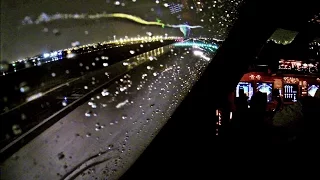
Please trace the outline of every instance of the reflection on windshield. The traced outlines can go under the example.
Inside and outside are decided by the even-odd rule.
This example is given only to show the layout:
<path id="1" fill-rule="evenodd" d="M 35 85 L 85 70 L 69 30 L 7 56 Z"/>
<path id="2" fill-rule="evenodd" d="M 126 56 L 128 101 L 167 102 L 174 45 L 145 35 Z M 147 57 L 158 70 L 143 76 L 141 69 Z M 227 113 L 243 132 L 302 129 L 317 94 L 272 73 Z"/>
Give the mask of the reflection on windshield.
<path id="1" fill-rule="evenodd" d="M 85 179 L 100 178 L 117 179 L 130 167 L 161 129 L 201 75 L 224 39 L 237 16 L 237 10 L 242 1 L 166 0 L 134 0 L 130 1 L 92 0 L 88 3 L 79 0 L 69 1 L 29 1 L 17 0 L 19 1 L 3 1 L 1 9 L 5 17 L 1 23 L 2 38 L 1 43 L 1 72 L 0 81 L 3 85 L 0 102 L 1 112 L 1 140 L 0 139 L 2 173 L 3 179 L 72 179 L 81 177 Z"/>
<path id="2" fill-rule="evenodd" d="M 93 0 L 88 3 L 84 3 L 78 0 L 72 1 L 59 0 L 54 2 L 36 0 L 32 5 L 27 1 L 19 0 L 14 2 L 8 1 L 2 1 L 2 15 L 6 17 L 1 23 L 2 40 L 1 41 L 1 61 L 5 61 L 10 62 L 59 49 L 63 49 L 69 47 L 74 43 L 74 45 L 82 45 L 107 40 L 123 38 L 126 36 L 130 37 L 143 36 L 150 32 L 154 35 L 162 35 L 167 34 L 170 36 L 210 37 L 223 40 L 227 32 L 232 25 L 237 16 L 237 9 L 243 0 L 219 0 L 215 1 L 195 0 L 161 0 L 157 1 L 143 0 L 128 1 L 100 0 Z M 184 27 L 199 27 L 188 32 Z M 180 28 L 183 29 L 181 34 Z"/>
<path id="3" fill-rule="evenodd" d="M 44 13 L 42 13 L 36 20 L 32 20 L 29 16 L 25 17 L 23 21 L 22 22 L 23 25 L 46 23 L 57 20 L 67 20 L 71 19 L 76 20 L 91 20 L 103 18 L 116 18 L 127 19 L 134 22 L 144 25 L 147 25 L 160 26 L 163 28 L 167 27 L 172 28 L 179 28 L 185 38 L 187 38 L 190 34 L 190 29 L 197 28 L 202 28 L 204 27 L 198 25 L 194 26 L 188 25 L 187 23 L 183 24 L 173 25 L 162 23 L 160 19 L 157 19 L 157 21 L 147 21 L 139 17 L 127 14 L 122 13 L 118 13 L 106 14 L 105 13 L 101 14 L 90 15 L 84 14 L 78 15 L 80 14 L 59 14 L 51 15 L 51 16 Z"/>

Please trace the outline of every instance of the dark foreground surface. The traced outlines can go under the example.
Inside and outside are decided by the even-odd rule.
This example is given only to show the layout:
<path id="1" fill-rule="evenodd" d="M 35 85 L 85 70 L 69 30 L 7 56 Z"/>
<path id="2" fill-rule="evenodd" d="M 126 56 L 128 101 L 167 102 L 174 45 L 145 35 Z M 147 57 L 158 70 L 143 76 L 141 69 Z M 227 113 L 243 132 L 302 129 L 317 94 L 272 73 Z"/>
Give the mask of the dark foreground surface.
<path id="1" fill-rule="evenodd" d="M 166 41 L 164 42 L 153 42 L 141 44 L 136 44 L 119 47 L 112 47 L 108 49 L 88 54 L 80 55 L 71 59 L 64 59 L 39 66 L 23 70 L 1 77 L 4 82 L 8 87 L 2 90 L 2 96 L 7 98 L 9 103 L 7 107 L 14 106 L 8 111 L 1 113 L 1 128 L 2 126 L 0 146 L 2 154 L 14 145 L 18 146 L 9 152 L 13 152 L 28 141 L 53 124 L 77 106 L 84 102 L 82 97 L 109 81 L 113 81 L 120 74 L 133 67 L 128 65 L 124 66 L 121 61 L 129 57 L 135 56 L 147 51 L 172 43 L 172 41 Z M 25 82 L 29 88 L 29 92 L 25 93 L 21 93 L 16 87 L 17 82 Z M 156 55 L 162 51 L 151 51 L 149 55 Z M 36 97 L 35 100 L 28 102 L 29 97 Z M 52 78 L 52 72 L 57 73 Z M 134 53 L 129 52 L 134 49 Z M 37 127 L 37 131 L 33 130 Z"/>
<path id="2" fill-rule="evenodd" d="M 150 52 L 139 56 L 129 64 L 135 68 L 123 74 L 113 82 L 101 87 L 100 91 L 92 93 L 88 101 L 71 112 L 47 129 L 39 136 L 34 139 L 17 152 L 2 163 L 2 179 L 107 179 L 118 179 L 131 165 L 138 157 L 152 140 L 168 119 L 209 62 L 193 54 L 193 50 L 188 48 L 176 48 L 172 46 L 156 49 L 152 55 Z M 125 65 L 123 63 L 118 65 L 120 69 Z"/>

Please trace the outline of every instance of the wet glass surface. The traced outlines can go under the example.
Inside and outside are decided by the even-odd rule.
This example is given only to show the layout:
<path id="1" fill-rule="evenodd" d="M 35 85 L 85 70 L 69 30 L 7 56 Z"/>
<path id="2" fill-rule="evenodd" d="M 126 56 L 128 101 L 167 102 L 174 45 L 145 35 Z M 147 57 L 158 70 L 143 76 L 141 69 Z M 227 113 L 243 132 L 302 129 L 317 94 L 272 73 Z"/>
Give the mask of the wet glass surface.
<path id="1" fill-rule="evenodd" d="M 1 25 L 1 72 L 0 81 L 4 87 L 1 91 L 1 125 L 4 129 L 1 134 L 2 175 L 4 179 L 87 179 L 100 178 L 117 179 L 137 158 L 157 134 L 192 87 L 211 60 L 219 45 L 223 41 L 237 16 L 237 10 L 242 2 L 241 0 L 193 1 L 148 0 L 116 1 L 112 0 L 70 1 L 65 0 L 51 1 L 19 1 L 1 1 L 2 20 Z"/>

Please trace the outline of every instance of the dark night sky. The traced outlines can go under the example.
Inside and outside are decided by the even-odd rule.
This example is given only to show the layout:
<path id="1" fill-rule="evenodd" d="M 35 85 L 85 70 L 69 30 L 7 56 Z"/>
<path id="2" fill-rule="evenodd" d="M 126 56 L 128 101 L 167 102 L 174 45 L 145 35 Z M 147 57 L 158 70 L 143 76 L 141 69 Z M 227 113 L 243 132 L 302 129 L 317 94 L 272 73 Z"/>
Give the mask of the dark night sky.
<path id="1" fill-rule="evenodd" d="M 183 23 L 176 18 L 177 14 L 173 15 L 169 13 L 169 9 L 162 5 L 166 2 L 177 2 L 177 0 L 159 0 L 160 4 L 156 4 L 156 0 L 136 0 L 136 3 L 131 0 L 119 0 L 120 3 L 125 3 L 125 6 L 117 6 L 114 4 L 115 0 L 23 0 L 1 0 L 1 60 L 13 61 L 18 59 L 36 55 L 48 51 L 66 48 L 71 46 L 71 42 L 78 41 L 83 44 L 107 40 L 111 38 L 115 35 L 119 37 L 129 36 L 146 35 L 146 32 L 151 32 L 155 35 L 163 35 L 166 33 L 170 35 L 182 36 L 182 33 L 177 29 L 163 28 L 156 26 L 146 26 L 120 19 L 81 20 L 63 20 L 51 22 L 47 24 L 43 24 L 22 25 L 22 21 L 24 17 L 29 16 L 34 20 L 43 12 L 49 15 L 57 13 L 66 14 L 84 13 L 93 14 L 105 12 L 108 13 L 125 13 L 135 15 L 147 20 L 154 21 L 158 18 L 165 24 L 176 24 Z M 207 20 L 214 16 L 210 13 L 206 13 L 206 15 L 200 14 L 195 15 L 195 9 L 194 12 L 189 12 L 193 22 L 188 21 L 192 25 L 201 25 L 208 24 Z M 59 28 L 60 35 L 55 35 L 52 31 Z M 220 21 L 221 14 L 215 13 L 217 15 L 216 20 Z M 207 28 L 203 30 L 193 30 L 199 33 L 203 33 Z M 220 10 L 224 8 L 216 5 L 216 9 Z M 43 32 L 44 28 L 48 28 L 48 32 Z M 212 4 L 206 4 L 207 7 L 212 6 Z M 222 0 L 216 3 L 223 4 Z M 199 19 L 204 19 L 204 22 L 200 22 Z M 213 12 L 212 7 L 209 12 Z M 86 36 L 85 31 L 89 32 Z M 204 3 L 209 2 L 202 0 Z"/>
<path id="2" fill-rule="evenodd" d="M 146 0 L 138 0 L 134 3 L 125 0 L 127 6 L 115 6 L 112 0 L 109 4 L 104 0 L 59 0 L 55 1 L 49 0 L 3 0 L 1 8 L 2 13 L 1 16 L 1 59 L 11 61 L 28 56 L 32 56 L 46 51 L 59 49 L 69 47 L 73 41 L 79 41 L 83 44 L 100 41 L 107 40 L 109 36 L 117 35 L 122 36 L 129 35 L 127 36 L 145 35 L 146 32 L 151 31 L 155 34 L 164 34 L 163 29 L 158 27 L 147 27 L 119 19 L 115 20 L 90 21 L 76 20 L 69 20 L 52 22 L 48 25 L 43 24 L 37 25 L 29 25 L 23 26 L 21 23 L 25 16 L 29 16 L 35 19 L 43 12 L 48 14 L 63 13 L 63 14 L 86 13 L 94 14 L 104 12 L 111 13 L 115 12 L 128 13 L 145 18 L 147 14 L 151 18 L 152 16 L 156 17 L 150 8 L 157 6 L 154 1 Z M 60 29 L 61 35 L 57 36 L 52 33 L 53 28 Z M 46 26 L 50 32 L 46 33 L 42 31 Z M 177 29 L 174 34 L 180 35 Z M 86 30 L 89 34 L 85 35 Z"/>

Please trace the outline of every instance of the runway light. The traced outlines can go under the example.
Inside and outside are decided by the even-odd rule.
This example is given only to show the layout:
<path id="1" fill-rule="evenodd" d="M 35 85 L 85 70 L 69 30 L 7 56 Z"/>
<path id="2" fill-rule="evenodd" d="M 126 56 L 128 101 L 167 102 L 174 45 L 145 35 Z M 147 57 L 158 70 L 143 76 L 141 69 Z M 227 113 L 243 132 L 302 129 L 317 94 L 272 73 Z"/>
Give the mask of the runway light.
<path id="1" fill-rule="evenodd" d="M 208 57 L 205 55 L 204 54 L 202 51 L 195 50 L 194 52 L 193 50 L 194 55 L 198 56 L 203 59 L 207 61 L 210 61 L 210 57 Z"/>
<path id="2" fill-rule="evenodd" d="M 67 58 L 71 58 L 75 57 L 75 54 L 73 53 L 69 53 L 71 54 L 67 54 L 66 58 L 67 56 Z"/>
<path id="3" fill-rule="evenodd" d="M 57 56 L 58 53 L 55 51 L 56 52 L 52 52 L 50 55 L 50 57 L 54 57 Z"/>
<path id="4" fill-rule="evenodd" d="M 29 102 L 39 98 L 43 95 L 42 94 L 41 92 L 36 94 L 35 94 L 27 98 L 27 102 Z"/>
<path id="5" fill-rule="evenodd" d="M 50 57 L 50 54 L 49 53 L 45 53 L 44 52 L 43 57 L 46 58 Z"/>
<path id="6" fill-rule="evenodd" d="M 204 54 L 202 53 L 204 52 L 195 50 L 194 52 L 193 50 L 194 55 L 198 56 L 202 56 Z"/>

